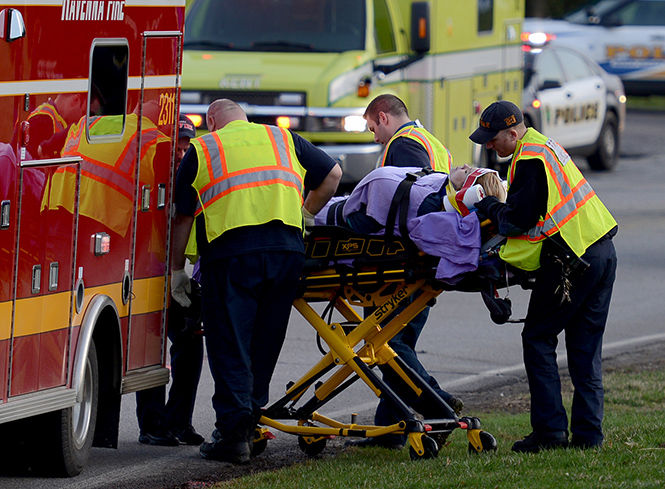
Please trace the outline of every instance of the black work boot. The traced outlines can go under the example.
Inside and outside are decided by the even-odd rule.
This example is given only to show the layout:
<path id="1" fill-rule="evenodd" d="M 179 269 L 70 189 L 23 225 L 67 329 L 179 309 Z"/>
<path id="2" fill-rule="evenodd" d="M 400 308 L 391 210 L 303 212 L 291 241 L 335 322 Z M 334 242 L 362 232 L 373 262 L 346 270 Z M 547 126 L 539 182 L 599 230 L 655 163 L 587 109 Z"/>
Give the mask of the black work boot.
<path id="1" fill-rule="evenodd" d="M 233 463 L 234 464 L 245 464 L 249 462 L 250 458 L 250 448 L 246 438 L 231 440 L 225 439 L 223 435 L 217 439 L 213 438 L 212 442 L 205 442 L 200 445 L 199 451 L 202 458 L 207 459 Z"/>
<path id="2" fill-rule="evenodd" d="M 214 429 L 211 442 L 204 442 L 200 447 L 200 454 L 203 458 L 234 463 L 235 464 L 244 464 L 250 462 L 251 446 L 249 442 L 250 436 L 250 431 L 253 436 L 255 424 L 254 419 L 252 415 L 242 415 L 223 429 Z"/>
<path id="3" fill-rule="evenodd" d="M 568 445 L 568 435 L 567 431 L 561 431 L 559 432 L 551 432 L 541 434 L 534 432 L 528 435 L 523 439 L 515 442 L 512 447 L 512 451 L 522 453 L 537 453 L 544 450 L 559 448 L 566 448 Z"/>

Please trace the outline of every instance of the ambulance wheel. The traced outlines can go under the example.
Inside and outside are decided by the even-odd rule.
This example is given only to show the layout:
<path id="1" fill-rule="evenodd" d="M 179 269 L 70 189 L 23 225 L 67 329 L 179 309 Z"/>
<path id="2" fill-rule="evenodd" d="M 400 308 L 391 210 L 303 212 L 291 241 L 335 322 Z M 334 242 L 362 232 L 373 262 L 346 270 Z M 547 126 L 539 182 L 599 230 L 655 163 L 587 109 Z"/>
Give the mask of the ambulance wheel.
<path id="1" fill-rule="evenodd" d="M 413 447 L 409 447 L 409 454 L 412 461 L 429 459 L 433 459 L 438 457 L 439 449 L 438 445 L 434 439 L 428 436 L 423 436 L 421 438 L 424 450 L 424 454 L 420 455 L 415 451 Z"/>
<path id="2" fill-rule="evenodd" d="M 262 438 L 257 441 L 253 441 L 250 456 L 255 457 L 263 453 L 267 447 L 268 439 Z M 255 440 L 260 434 L 259 430 L 257 429 L 254 434 Z"/>
<path id="3" fill-rule="evenodd" d="M 307 455 L 311 457 L 317 456 L 324 450 L 326 446 L 327 440 L 326 438 L 315 439 L 315 437 L 307 437 L 300 435 L 298 438 L 298 444 L 300 449 Z"/>
<path id="4" fill-rule="evenodd" d="M 496 452 L 497 448 L 497 442 L 493 435 L 488 432 L 484 431 L 480 431 L 479 435 L 482 448 L 482 451 L 477 451 L 471 443 L 468 444 L 468 452 L 474 454 L 489 452 Z"/>
<path id="5" fill-rule="evenodd" d="M 619 141 L 618 126 L 616 117 L 612 112 L 607 112 L 596 146 L 594 153 L 588 156 L 587 160 L 591 169 L 598 171 L 605 171 L 614 169 L 618 161 Z"/>
<path id="6" fill-rule="evenodd" d="M 86 362 L 84 374 L 81 401 L 76 403 L 73 407 L 50 413 L 52 415 L 54 431 L 52 437 L 55 447 L 52 468 L 55 473 L 66 476 L 73 476 L 78 475 L 86 464 L 92 444 L 95 430 L 99 389 L 98 364 L 95 343 L 91 342 Z"/>

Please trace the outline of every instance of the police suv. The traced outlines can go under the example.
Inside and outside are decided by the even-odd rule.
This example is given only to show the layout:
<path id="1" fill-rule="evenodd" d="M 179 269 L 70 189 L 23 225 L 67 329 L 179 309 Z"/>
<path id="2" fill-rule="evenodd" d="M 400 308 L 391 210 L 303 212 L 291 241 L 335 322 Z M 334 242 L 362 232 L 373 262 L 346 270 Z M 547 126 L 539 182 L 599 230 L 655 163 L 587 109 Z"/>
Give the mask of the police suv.
<path id="1" fill-rule="evenodd" d="M 583 52 L 589 56 L 608 72 L 620 76 L 623 81 L 627 93 L 633 95 L 665 94 L 665 0 L 601 0 L 591 6 L 585 7 L 566 16 L 563 20 L 528 18 L 523 23 L 523 39 L 527 39 L 531 44 L 549 41 L 553 44 L 570 46 Z"/>
<path id="2" fill-rule="evenodd" d="M 524 87 L 522 101 L 525 123 L 561 144 L 570 154 L 584 156 L 592 170 L 610 170 L 616 166 L 625 116 L 625 96 L 622 82 L 617 76 L 608 74 L 596 63 L 584 54 L 564 46 L 546 45 L 542 47 L 534 47 L 524 44 Z"/>

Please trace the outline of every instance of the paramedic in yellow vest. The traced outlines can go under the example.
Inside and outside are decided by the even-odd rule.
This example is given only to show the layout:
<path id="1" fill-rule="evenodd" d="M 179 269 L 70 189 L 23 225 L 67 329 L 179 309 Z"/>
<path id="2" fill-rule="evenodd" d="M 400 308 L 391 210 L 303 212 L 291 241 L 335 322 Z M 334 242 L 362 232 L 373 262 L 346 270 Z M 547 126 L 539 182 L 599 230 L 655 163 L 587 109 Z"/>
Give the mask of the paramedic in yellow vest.
<path id="1" fill-rule="evenodd" d="M 508 190 L 506 204 L 488 196 L 475 206 L 494 223 L 507 240 L 499 252 L 503 260 L 519 269 L 535 271 L 536 283 L 531 295 L 522 335 L 523 355 L 530 391 L 532 433 L 513 445 L 512 450 L 519 453 L 569 446 L 567 414 L 563 406 L 556 351 L 559 334 L 564 330 L 569 372 L 574 388 L 570 422 L 570 446 L 581 448 L 601 447 L 604 438 L 602 427 L 604 399 L 601 366 L 601 348 L 615 276 L 617 259 L 612 239 L 617 230 L 616 222 L 565 150 L 557 143 L 524 124 L 521 110 L 512 102 L 500 101 L 492 104 L 481 114 L 479 126 L 469 138 L 504 157 L 512 156 L 508 172 Z"/>
<path id="2" fill-rule="evenodd" d="M 382 94 L 373 99 L 367 107 L 364 114 L 368 129 L 374 134 L 375 142 L 385 145 L 385 149 L 378 166 L 419 167 L 428 168 L 445 173 L 449 173 L 452 166 L 452 156 L 445 146 L 422 126 L 418 120 L 414 121 L 410 119 L 407 108 L 402 100 L 392 94 Z"/>
<path id="3" fill-rule="evenodd" d="M 185 294 L 190 282 L 184 270 L 186 248 L 188 257 L 196 254 L 200 257 L 202 312 L 208 358 L 215 386 L 212 402 L 217 417 L 212 440 L 201 445 L 200 453 L 203 458 L 236 463 L 249 462 L 250 444 L 261 408 L 268 403 L 269 385 L 285 335 L 293 300 L 304 263 L 303 220 L 310 221 L 335 192 L 342 172 L 338 165 L 322 151 L 290 131 L 273 126 L 250 123 L 241 107 L 229 99 L 218 99 L 209 106 L 206 118 L 209 133 L 194 139 L 177 172 L 175 195 L 176 215 L 174 225 L 171 291 L 173 299 L 187 306 Z M 194 223 L 196 251 L 186 244 Z"/>
<path id="4" fill-rule="evenodd" d="M 446 147 L 416 121 L 410 119 L 407 108 L 402 100 L 392 94 L 382 94 L 373 99 L 367 107 L 364 114 L 368 129 L 374 134 L 375 141 L 385 146 L 379 165 L 386 166 L 427 168 L 448 174 L 452 164 L 452 157 Z M 415 348 L 420 335 L 425 325 L 429 312 L 428 306 L 422 311 L 397 335 L 389 341 L 389 345 L 410 367 L 416 371 L 457 414 L 461 413 L 463 402 L 440 387 L 436 379 L 427 371 L 418 358 Z M 412 390 L 402 388 L 402 381 L 396 378 L 390 369 L 384 369 L 384 380 L 394 390 L 412 407 L 427 417 L 449 417 L 449 413 L 440 413 L 424 412 L 428 403 L 413 395 Z M 385 436 L 368 438 L 351 444 L 361 447 L 379 446 L 394 449 L 401 449 L 406 441 L 406 435 L 387 435 Z M 401 415 L 392 411 L 388 402 L 381 398 L 375 413 L 375 424 L 380 425 L 387 425 L 397 422 Z M 446 440 L 442 438 L 436 441 L 442 444 Z"/>

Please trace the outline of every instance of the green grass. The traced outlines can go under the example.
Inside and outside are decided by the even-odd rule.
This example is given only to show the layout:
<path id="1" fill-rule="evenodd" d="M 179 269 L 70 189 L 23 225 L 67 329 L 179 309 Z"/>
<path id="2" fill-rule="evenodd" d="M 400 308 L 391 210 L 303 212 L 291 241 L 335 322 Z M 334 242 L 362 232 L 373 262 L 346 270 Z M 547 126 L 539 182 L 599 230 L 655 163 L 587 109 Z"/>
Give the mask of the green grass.
<path id="1" fill-rule="evenodd" d="M 397 452 L 381 449 L 347 449 L 335 456 L 328 456 L 272 472 L 266 472 L 218 484 L 215 488 L 270 488 L 319 489 L 406 488 L 549 488 L 584 489 L 597 488 L 662 489 L 665 485 L 665 378 L 665 370 L 662 363 L 659 368 L 610 372 L 605 377 L 605 446 L 600 450 L 557 450 L 531 454 L 515 454 L 510 451 L 511 443 L 530 431 L 528 413 L 511 414 L 491 412 L 474 414 L 482 419 L 483 427 L 497 438 L 499 448 L 495 454 L 468 455 L 465 433 L 456 429 L 436 460 L 410 461 L 408 449 Z M 566 405 L 570 407 L 570 395 L 566 395 Z"/>
<path id="2" fill-rule="evenodd" d="M 626 105 L 628 109 L 637 109 L 648 110 L 661 111 L 665 109 L 665 96 L 649 95 L 651 96 L 628 96 Z"/>

